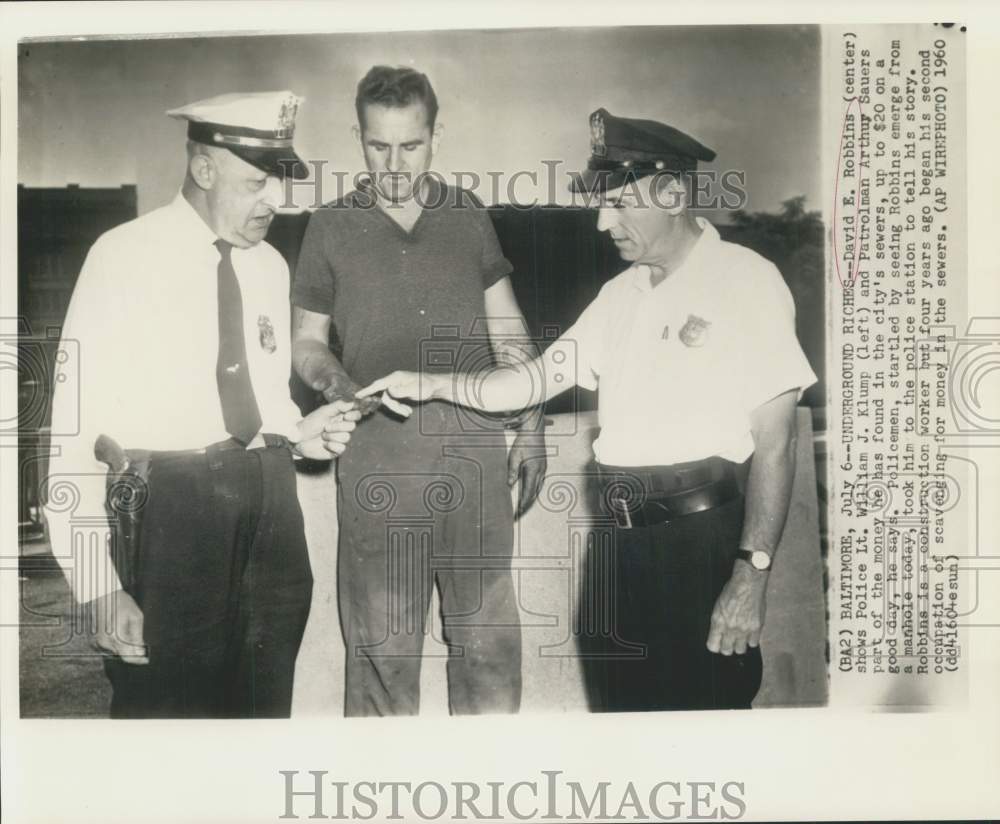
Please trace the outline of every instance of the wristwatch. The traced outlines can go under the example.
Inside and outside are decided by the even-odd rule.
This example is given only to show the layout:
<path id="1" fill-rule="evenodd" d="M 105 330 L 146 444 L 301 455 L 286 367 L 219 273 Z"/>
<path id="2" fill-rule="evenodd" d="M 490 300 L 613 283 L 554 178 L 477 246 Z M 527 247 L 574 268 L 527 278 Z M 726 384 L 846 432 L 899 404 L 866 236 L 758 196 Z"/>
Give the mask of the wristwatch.
<path id="1" fill-rule="evenodd" d="M 737 552 L 737 558 L 744 560 L 754 569 L 758 571 L 765 571 L 770 569 L 772 560 L 770 554 L 761 550 L 753 550 L 739 549 Z"/>

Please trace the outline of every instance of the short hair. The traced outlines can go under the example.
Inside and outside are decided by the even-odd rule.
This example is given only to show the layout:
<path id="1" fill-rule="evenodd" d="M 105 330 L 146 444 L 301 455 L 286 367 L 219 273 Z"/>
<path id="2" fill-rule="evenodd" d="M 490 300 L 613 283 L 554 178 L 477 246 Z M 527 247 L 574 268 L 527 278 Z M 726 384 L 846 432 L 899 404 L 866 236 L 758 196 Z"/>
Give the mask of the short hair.
<path id="1" fill-rule="evenodd" d="M 412 68 L 378 65 L 371 68 L 358 84 L 355 104 L 359 125 L 364 128 L 364 107 L 371 104 L 399 108 L 405 107 L 415 102 L 422 102 L 427 113 L 428 124 L 433 130 L 438 110 L 438 102 L 432 86 L 426 75 Z"/>
<path id="2" fill-rule="evenodd" d="M 186 152 L 189 159 L 200 155 L 211 156 L 210 148 L 214 148 L 200 142 L 191 140 L 190 139 L 186 141 Z"/>

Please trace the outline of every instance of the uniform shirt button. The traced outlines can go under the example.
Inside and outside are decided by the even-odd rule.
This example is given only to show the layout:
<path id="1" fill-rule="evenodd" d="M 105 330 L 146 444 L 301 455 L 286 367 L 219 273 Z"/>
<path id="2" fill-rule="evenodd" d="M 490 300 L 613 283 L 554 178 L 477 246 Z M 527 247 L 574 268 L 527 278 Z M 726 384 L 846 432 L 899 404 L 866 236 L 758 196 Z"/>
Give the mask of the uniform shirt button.
<path id="1" fill-rule="evenodd" d="M 421 315 L 426 315 L 425 310 L 421 309 L 419 311 L 420 316 Z"/>
<path id="2" fill-rule="evenodd" d="M 406 250 L 404 250 L 406 249 L 402 250 L 402 254 L 404 255 L 406 254 Z"/>

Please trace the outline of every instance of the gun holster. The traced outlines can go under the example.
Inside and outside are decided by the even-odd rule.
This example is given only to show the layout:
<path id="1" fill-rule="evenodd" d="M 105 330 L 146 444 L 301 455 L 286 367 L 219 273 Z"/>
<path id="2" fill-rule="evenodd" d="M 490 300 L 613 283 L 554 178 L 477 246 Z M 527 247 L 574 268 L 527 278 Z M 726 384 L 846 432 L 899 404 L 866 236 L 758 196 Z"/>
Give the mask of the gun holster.
<path id="1" fill-rule="evenodd" d="M 141 450 L 130 450 L 125 453 L 128 459 L 123 469 L 117 471 L 109 464 L 105 505 L 112 534 L 111 558 L 124 590 L 134 595 L 138 577 L 142 517 L 149 495 L 148 483 L 150 463 L 150 454 Z"/>

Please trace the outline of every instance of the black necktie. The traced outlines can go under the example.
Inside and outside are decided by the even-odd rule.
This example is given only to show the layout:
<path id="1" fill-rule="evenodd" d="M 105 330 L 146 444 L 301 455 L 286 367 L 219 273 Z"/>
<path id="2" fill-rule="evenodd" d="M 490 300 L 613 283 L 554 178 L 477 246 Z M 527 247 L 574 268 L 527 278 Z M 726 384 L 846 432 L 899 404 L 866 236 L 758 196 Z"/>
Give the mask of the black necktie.
<path id="1" fill-rule="evenodd" d="M 218 304 L 219 344 L 217 366 L 217 380 L 225 428 L 235 438 L 245 444 L 249 443 L 260 429 L 262 422 L 248 371 L 243 323 L 243 308 L 240 288 L 231 260 L 232 245 L 220 238 L 214 242 L 221 256 L 218 268 Z"/>

